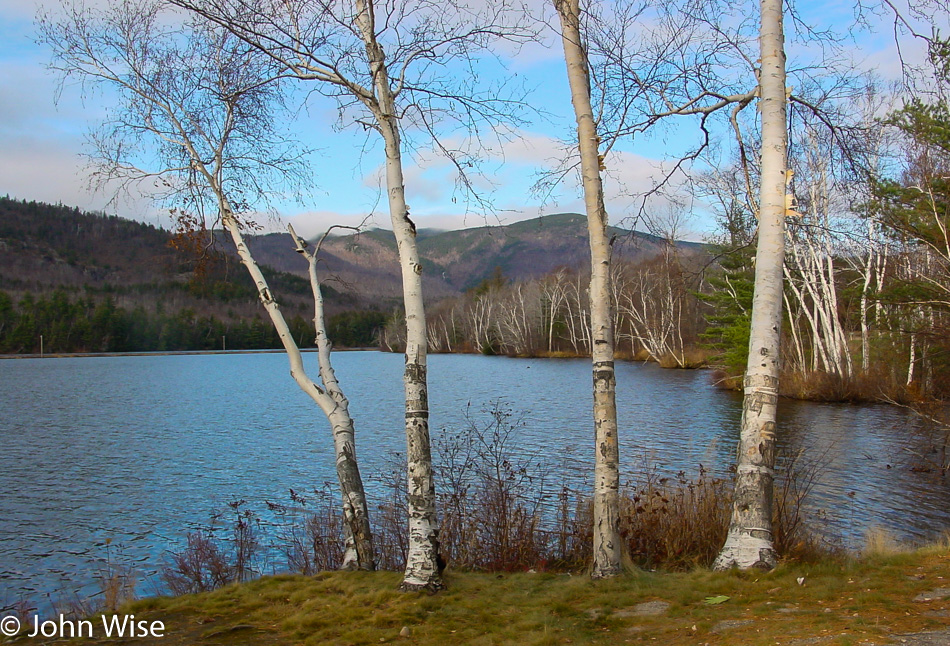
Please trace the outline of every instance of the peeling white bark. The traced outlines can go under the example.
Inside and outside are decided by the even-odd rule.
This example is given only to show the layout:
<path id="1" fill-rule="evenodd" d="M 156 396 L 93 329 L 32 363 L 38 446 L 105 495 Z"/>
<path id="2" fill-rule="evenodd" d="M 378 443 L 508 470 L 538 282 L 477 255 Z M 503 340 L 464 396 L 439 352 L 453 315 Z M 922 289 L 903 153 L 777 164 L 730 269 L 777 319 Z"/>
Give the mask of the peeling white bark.
<path id="1" fill-rule="evenodd" d="M 594 518 L 592 578 L 613 577 L 621 573 L 623 546 L 620 531 L 619 504 L 619 447 L 617 435 L 616 387 L 614 367 L 614 330 L 610 304 L 612 300 L 610 265 L 611 248 L 606 231 L 607 221 L 600 170 L 599 142 L 591 104 L 589 71 L 586 52 L 582 43 L 579 0 L 553 0 L 560 19 L 564 52 L 576 120 L 591 254 L 590 309 L 592 348 L 595 445 L 595 474 L 593 509 Z"/>
<path id="2" fill-rule="evenodd" d="M 373 6 L 373 0 L 354 0 L 356 9 L 355 26 L 365 45 L 367 60 L 374 82 L 375 101 L 368 101 L 385 144 L 385 166 L 389 208 L 401 266 L 406 328 L 405 370 L 404 375 L 407 460 L 409 532 L 406 569 L 400 589 L 407 591 L 419 590 L 436 591 L 444 587 L 439 564 L 438 524 L 429 432 L 429 412 L 427 390 L 427 344 L 426 323 L 422 291 L 422 268 L 417 247 L 415 226 L 410 219 L 405 194 L 399 125 L 384 52 L 377 40 Z"/>
<path id="3" fill-rule="evenodd" d="M 337 473 L 343 499 L 345 544 L 345 550 L 342 569 L 375 569 L 375 557 L 365 492 L 357 464 L 354 423 L 348 409 L 348 400 L 343 393 L 335 374 L 330 358 L 332 347 L 326 331 L 322 292 L 316 269 L 316 254 L 307 250 L 302 239 L 297 236 L 293 228 L 289 224 L 288 229 L 300 253 L 308 260 L 308 270 L 314 302 L 314 326 L 318 355 L 319 375 L 327 396 L 332 400 L 333 406 L 327 417 L 331 424 L 335 450 Z"/>
<path id="4" fill-rule="evenodd" d="M 341 568 L 375 570 L 375 558 L 366 499 L 356 460 L 353 422 L 348 412 L 348 402 L 335 378 L 330 360 L 330 348 L 323 323 L 322 300 L 318 282 L 313 282 L 316 315 L 314 320 L 319 351 L 320 372 L 324 388 L 317 385 L 306 373 L 301 354 L 266 280 L 248 249 L 230 206 L 218 192 L 222 223 L 230 234 L 241 261 L 251 276 L 261 301 L 269 315 L 288 356 L 291 374 L 297 384 L 321 408 L 331 425 L 336 455 L 336 467 L 343 500 L 344 522 L 346 537 L 345 555 Z"/>
<path id="5" fill-rule="evenodd" d="M 715 569 L 774 568 L 777 562 L 772 529 L 772 506 L 775 454 L 775 428 L 779 378 L 780 342 L 783 296 L 784 222 L 785 213 L 787 132 L 786 127 L 786 81 L 782 0 L 761 0 L 760 67 L 759 79 L 762 134 L 760 204 L 750 345 L 744 388 L 744 397 L 732 517 L 726 542 L 714 564 Z"/>

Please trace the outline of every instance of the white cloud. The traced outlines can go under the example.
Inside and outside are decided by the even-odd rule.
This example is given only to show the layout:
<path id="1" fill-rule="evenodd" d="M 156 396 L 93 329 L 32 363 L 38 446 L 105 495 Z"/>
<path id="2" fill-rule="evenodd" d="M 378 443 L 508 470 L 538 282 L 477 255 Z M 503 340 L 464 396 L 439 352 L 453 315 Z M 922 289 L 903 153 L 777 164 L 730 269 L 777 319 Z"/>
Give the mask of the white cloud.
<path id="1" fill-rule="evenodd" d="M 269 230 L 285 230 L 287 222 L 291 224 L 299 235 L 308 239 L 312 239 L 323 234 L 332 226 L 336 225 L 356 227 L 362 225 L 366 228 L 381 227 L 388 219 L 388 214 L 384 219 L 383 214 L 361 213 L 342 213 L 330 211 L 316 211 L 307 211 L 281 216 L 279 226 L 269 226 Z"/>

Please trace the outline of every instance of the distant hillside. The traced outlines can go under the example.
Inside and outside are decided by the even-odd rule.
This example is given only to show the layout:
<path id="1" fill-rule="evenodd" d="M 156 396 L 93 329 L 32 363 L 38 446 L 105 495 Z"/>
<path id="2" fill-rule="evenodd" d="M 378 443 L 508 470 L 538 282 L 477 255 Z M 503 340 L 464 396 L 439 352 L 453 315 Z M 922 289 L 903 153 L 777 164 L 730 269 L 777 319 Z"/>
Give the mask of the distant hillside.
<path id="1" fill-rule="evenodd" d="M 103 290 L 118 294 L 130 294 L 180 289 L 199 297 L 206 296 L 212 300 L 249 300 L 256 305 L 256 292 L 243 267 L 227 252 L 229 241 L 221 241 L 205 250 L 200 258 L 197 253 L 178 250 L 172 244 L 173 234 L 154 226 L 114 216 L 82 212 L 76 208 L 0 198 L 0 288 L 10 292 L 32 291 L 41 293 L 58 288 L 72 289 L 80 287 L 87 291 Z M 291 302 L 310 301 L 310 283 L 294 275 L 264 268 L 276 292 Z M 351 304 L 351 300 L 330 288 L 326 298 L 333 303 Z"/>
<path id="2" fill-rule="evenodd" d="M 44 290 L 52 287 L 101 286 L 107 284 L 119 286 L 154 282 L 158 277 L 169 277 L 188 270 L 183 257 L 179 257 L 166 245 L 171 235 L 152 226 L 120 218 L 84 213 L 75 208 L 0 198 L 0 273 L 5 290 Z"/>
<path id="3" fill-rule="evenodd" d="M 515 280 L 539 277 L 559 267 L 583 268 L 589 261 L 586 218 L 578 214 L 566 213 L 547 216 L 503 226 L 489 226 L 453 231 L 420 231 L 418 240 L 424 268 L 423 276 L 427 299 L 431 302 L 476 286 L 500 268 L 505 277 Z M 396 248 L 392 232 L 374 228 L 363 233 L 327 239 L 320 254 L 322 274 L 340 278 L 350 293 L 369 300 L 398 298 L 401 289 Z M 257 237 L 250 243 L 255 256 L 265 263 L 283 271 L 302 274 L 306 268 L 294 252 L 288 234 L 272 234 Z M 656 256 L 662 249 L 663 241 L 652 235 L 610 227 L 609 234 L 615 238 L 614 258 L 634 261 Z M 681 242 L 679 246 L 699 250 L 703 245 Z"/>
<path id="4" fill-rule="evenodd" d="M 172 234 L 149 225 L 111 216 L 85 213 L 70 207 L 0 198 L 0 352 L 38 352 L 40 335 L 44 336 L 45 350 L 52 352 L 81 351 L 169 350 L 256 347 L 273 347 L 278 343 L 245 270 L 232 257 L 211 249 L 203 261 L 171 247 Z M 313 336 L 308 320 L 312 317 L 312 301 L 309 282 L 301 277 L 264 269 L 303 345 L 308 345 Z M 354 299 L 327 288 L 329 314 L 356 308 Z M 202 271 L 194 272 L 200 262 Z"/>

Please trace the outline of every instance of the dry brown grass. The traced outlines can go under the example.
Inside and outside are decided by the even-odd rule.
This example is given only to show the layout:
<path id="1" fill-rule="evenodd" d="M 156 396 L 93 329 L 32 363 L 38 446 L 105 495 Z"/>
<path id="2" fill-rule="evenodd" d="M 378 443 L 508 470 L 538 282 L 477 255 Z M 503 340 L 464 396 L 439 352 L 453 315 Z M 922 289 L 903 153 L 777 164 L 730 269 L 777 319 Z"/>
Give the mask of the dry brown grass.
<path id="1" fill-rule="evenodd" d="M 678 355 L 667 353 L 658 358 L 657 361 L 660 367 L 671 369 L 698 369 L 706 366 L 711 353 L 706 349 L 694 347 L 686 349 L 682 354 Z"/>
<path id="2" fill-rule="evenodd" d="M 907 546 L 901 545 L 892 532 L 880 527 L 871 527 L 865 533 L 865 538 L 864 545 L 861 551 L 862 556 L 867 557 L 889 557 L 904 553 L 911 551 Z"/>
<path id="3" fill-rule="evenodd" d="M 831 402 L 891 402 L 901 404 L 920 403 L 926 399 L 915 384 L 908 385 L 895 378 L 893 374 L 884 370 L 873 370 L 869 372 L 860 372 L 850 376 L 842 376 L 820 371 L 802 373 L 789 371 L 783 372 L 780 379 L 780 394 L 786 397 L 808 401 Z"/>

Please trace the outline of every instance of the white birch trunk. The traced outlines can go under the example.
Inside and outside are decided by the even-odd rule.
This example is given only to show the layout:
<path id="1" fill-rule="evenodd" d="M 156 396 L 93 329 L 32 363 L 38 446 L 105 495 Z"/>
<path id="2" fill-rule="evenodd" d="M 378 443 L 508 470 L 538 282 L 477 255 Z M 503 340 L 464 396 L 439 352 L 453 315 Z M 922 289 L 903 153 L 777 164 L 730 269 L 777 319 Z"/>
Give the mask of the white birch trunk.
<path id="1" fill-rule="evenodd" d="M 862 362 L 862 371 L 867 372 L 870 367 L 870 329 L 868 317 L 869 308 L 868 301 L 868 296 L 873 278 L 877 255 L 875 240 L 875 221 L 868 216 L 867 221 L 867 240 L 868 244 L 867 253 L 862 271 L 862 286 L 860 304 L 860 315 Z"/>
<path id="2" fill-rule="evenodd" d="M 311 276 L 316 312 L 314 320 L 319 350 L 320 373 L 326 390 L 320 387 L 307 376 L 300 351 L 265 279 L 244 240 L 238 222 L 223 190 L 218 176 L 223 166 L 221 158 L 223 143 L 217 147 L 214 172 L 207 166 L 189 140 L 185 139 L 185 146 L 197 171 L 203 175 L 217 198 L 222 223 L 228 231 L 241 261 L 249 273 L 257 289 L 259 298 L 268 313 L 288 356 L 292 376 L 297 384 L 319 406 L 331 425 L 335 446 L 337 473 L 343 500 L 344 522 L 346 543 L 342 568 L 375 570 L 375 555 L 369 521 L 368 508 L 355 454 L 355 438 L 352 419 L 348 412 L 348 402 L 335 378 L 330 361 L 330 346 L 326 339 L 321 296 L 315 274 Z M 324 344 L 320 346 L 321 334 Z"/>
<path id="3" fill-rule="evenodd" d="M 590 310 L 593 376 L 595 447 L 595 476 L 593 510 L 594 520 L 592 578 L 613 577 L 621 573 L 623 548 L 620 532 L 619 501 L 619 453 L 615 391 L 613 319 L 610 310 L 612 291 L 610 287 L 610 246 L 606 230 L 607 222 L 600 171 L 599 143 L 591 105 L 589 72 L 586 53 L 581 41 L 579 0 L 553 0 L 560 19 L 564 52 L 576 120 L 591 254 Z"/>
<path id="4" fill-rule="evenodd" d="M 738 450 L 733 510 L 727 539 L 714 565 L 715 569 L 774 568 L 777 562 L 772 529 L 772 506 L 775 454 L 776 411 L 778 399 L 781 324 L 782 320 L 787 137 L 786 124 L 786 82 L 782 0 L 761 0 L 761 20 L 760 43 L 761 66 L 759 81 L 762 134 L 760 204 L 750 345 L 744 385 L 744 401 Z"/>
<path id="5" fill-rule="evenodd" d="M 541 293 L 546 302 L 546 327 L 545 331 L 547 352 L 552 354 L 554 345 L 554 330 L 557 317 L 560 311 L 561 305 L 564 298 L 564 292 L 562 284 L 563 272 L 559 270 L 552 278 L 546 281 L 541 284 Z"/>
<path id="6" fill-rule="evenodd" d="M 406 569 L 400 589 L 405 591 L 426 590 L 433 592 L 444 587 L 439 562 L 438 523 L 436 513 L 435 487 L 431 456 L 427 386 L 427 341 L 421 277 L 422 269 L 417 248 L 415 226 L 410 219 L 406 203 L 399 128 L 384 52 L 376 39 L 373 0 L 354 0 L 357 12 L 355 22 L 366 49 L 368 63 L 375 82 L 374 86 L 377 102 L 371 106 L 385 144 L 388 203 L 401 266 L 406 326 L 406 344 L 404 381 L 405 395 L 405 423 L 407 454 L 409 536 Z"/>
<path id="7" fill-rule="evenodd" d="M 357 463 L 353 420 L 348 411 L 348 400 L 344 395 L 335 374 L 330 358 L 332 347 L 326 331 L 322 292 L 316 268 L 316 254 L 308 252 L 302 239 L 297 236 L 291 225 L 287 227 L 297 246 L 297 251 L 307 259 L 309 267 L 309 275 L 314 302 L 314 315 L 313 319 L 318 356 L 319 374 L 327 396 L 333 401 L 333 408 L 326 415 L 331 424 L 336 456 L 336 468 L 343 498 L 344 512 L 345 551 L 342 569 L 375 569 L 375 558 L 365 493 Z"/>
<path id="8" fill-rule="evenodd" d="M 910 333 L 910 340 L 907 375 L 905 383 L 906 386 L 911 386 L 914 380 L 915 372 L 915 365 L 917 360 L 916 355 L 916 334 Z"/>
<path id="9" fill-rule="evenodd" d="M 797 316 L 792 308 L 788 298 L 788 294 L 784 292 L 783 296 L 785 307 L 789 313 L 790 319 L 790 323 L 789 327 L 795 352 L 795 359 L 798 371 L 803 372 L 806 370 L 806 361 L 803 343 L 798 332 L 800 313 Z"/>
<path id="10" fill-rule="evenodd" d="M 261 301 L 269 315 L 288 356 L 291 374 L 298 385 L 321 409 L 331 424 L 335 448 L 337 473 L 343 499 L 344 523 L 346 530 L 346 547 L 342 568 L 375 570 L 375 560 L 366 499 L 356 460 L 353 423 L 348 411 L 348 403 L 335 378 L 329 358 L 330 347 L 326 337 L 322 314 L 322 301 L 317 283 L 313 283 L 315 300 L 317 338 L 321 377 L 326 389 L 320 388 L 307 376 L 299 349 L 261 271 L 250 253 L 229 204 L 223 198 L 219 198 L 222 222 L 229 232 L 240 259 L 252 277 Z"/>

